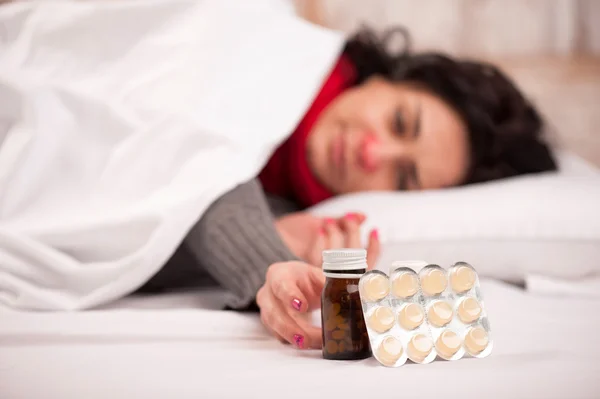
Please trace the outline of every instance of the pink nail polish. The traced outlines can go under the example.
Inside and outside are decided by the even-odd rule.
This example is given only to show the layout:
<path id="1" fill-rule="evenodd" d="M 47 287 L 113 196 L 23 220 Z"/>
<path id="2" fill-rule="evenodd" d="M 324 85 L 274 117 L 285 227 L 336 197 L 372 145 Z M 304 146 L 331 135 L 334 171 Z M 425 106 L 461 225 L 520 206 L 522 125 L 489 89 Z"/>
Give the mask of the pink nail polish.
<path id="1" fill-rule="evenodd" d="M 345 215 L 345 218 L 349 220 L 353 220 L 357 219 L 357 215 L 353 213 L 349 213 Z"/>
<path id="2" fill-rule="evenodd" d="M 335 223 L 335 220 L 330 218 L 326 218 L 325 220 L 325 224 L 331 224 Z"/>
<path id="3" fill-rule="evenodd" d="M 292 306 L 295 310 L 300 311 L 302 303 L 299 299 L 295 298 L 292 301 Z"/>
<path id="4" fill-rule="evenodd" d="M 375 239 L 379 239 L 379 234 L 377 229 L 375 229 L 371 232 L 371 236 Z"/>
<path id="5" fill-rule="evenodd" d="M 296 348 L 303 349 L 304 343 L 304 338 L 302 335 L 296 334 L 293 337 Z"/>

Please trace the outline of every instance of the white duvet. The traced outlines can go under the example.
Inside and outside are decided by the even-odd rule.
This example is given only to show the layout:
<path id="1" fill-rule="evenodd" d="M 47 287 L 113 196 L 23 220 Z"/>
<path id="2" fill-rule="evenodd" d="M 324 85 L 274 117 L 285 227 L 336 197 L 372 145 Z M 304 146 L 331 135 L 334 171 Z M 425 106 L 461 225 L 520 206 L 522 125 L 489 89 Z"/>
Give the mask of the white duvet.
<path id="1" fill-rule="evenodd" d="M 0 253 L 0 303 L 17 308 L 52 309 L 80 309 L 108 302 L 134 290 L 162 266 L 212 201 L 230 189 L 258 173 L 275 147 L 294 129 L 341 51 L 344 37 L 298 19 L 286 1 L 170 0 L 119 1 L 66 1 L 14 3 L 0 7 Z"/>

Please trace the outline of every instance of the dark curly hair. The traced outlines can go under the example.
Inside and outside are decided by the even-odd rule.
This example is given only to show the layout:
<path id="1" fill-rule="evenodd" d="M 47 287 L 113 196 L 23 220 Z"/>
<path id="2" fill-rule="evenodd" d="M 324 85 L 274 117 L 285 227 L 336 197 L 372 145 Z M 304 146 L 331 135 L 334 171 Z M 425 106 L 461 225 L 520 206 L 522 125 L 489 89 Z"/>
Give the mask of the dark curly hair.
<path id="1" fill-rule="evenodd" d="M 465 183 L 473 183 L 487 181 L 524 174 L 557 170 L 557 164 L 549 147 L 542 138 L 544 124 L 538 112 L 516 87 L 514 83 L 495 66 L 486 63 L 455 59 L 443 54 L 434 52 L 416 53 L 411 52 L 410 36 L 403 27 L 389 29 L 380 37 L 371 30 L 364 28 L 346 42 L 345 52 L 356 66 L 359 84 L 373 75 L 379 75 L 393 81 L 404 81 L 418 84 L 444 100 L 457 111 L 467 126 L 469 132 L 471 151 L 471 165 Z M 396 35 L 403 39 L 403 48 L 395 53 L 389 47 Z"/>

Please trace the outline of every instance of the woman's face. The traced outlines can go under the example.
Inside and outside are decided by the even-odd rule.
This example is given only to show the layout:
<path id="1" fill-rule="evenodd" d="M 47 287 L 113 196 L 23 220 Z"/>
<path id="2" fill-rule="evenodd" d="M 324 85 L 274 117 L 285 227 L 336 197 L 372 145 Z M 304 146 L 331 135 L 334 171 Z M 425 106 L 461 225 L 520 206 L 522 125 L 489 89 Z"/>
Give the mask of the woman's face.
<path id="1" fill-rule="evenodd" d="M 311 131 L 308 141 L 308 163 L 316 178 L 335 195 L 363 191 L 415 190 L 440 188 L 458 185 L 464 180 L 468 168 L 469 146 L 466 126 L 454 110 L 438 97 L 413 85 L 405 83 L 392 83 L 375 76 L 364 83 L 341 94 L 324 109 Z"/>

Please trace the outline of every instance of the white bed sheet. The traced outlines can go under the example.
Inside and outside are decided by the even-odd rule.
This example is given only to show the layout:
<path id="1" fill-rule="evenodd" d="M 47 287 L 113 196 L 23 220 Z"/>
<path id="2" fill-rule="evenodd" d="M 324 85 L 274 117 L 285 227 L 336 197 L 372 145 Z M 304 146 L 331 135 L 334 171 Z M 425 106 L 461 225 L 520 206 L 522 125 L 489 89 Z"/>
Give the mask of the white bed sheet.
<path id="1" fill-rule="evenodd" d="M 460 398 L 473 397 L 506 398 L 597 398 L 600 394 L 600 348 L 595 330 L 600 328 L 599 301 L 593 299 L 536 296 L 500 282 L 484 280 L 483 290 L 495 341 L 492 355 L 485 359 L 465 359 L 453 362 L 437 361 L 428 365 L 408 364 L 398 369 L 379 367 L 374 359 L 355 362 L 323 361 L 319 351 L 298 351 L 274 341 L 262 329 L 257 316 L 217 310 L 224 301 L 220 291 L 175 294 L 152 297 L 130 297 L 98 310 L 81 313 L 18 313 L 11 311 L 0 312 L 0 397 L 4 399 L 73 398 L 305 398 L 375 398 L 374 391 L 384 398 Z M 377 381 L 386 382 L 385 387 L 372 388 Z"/>

